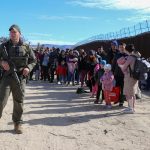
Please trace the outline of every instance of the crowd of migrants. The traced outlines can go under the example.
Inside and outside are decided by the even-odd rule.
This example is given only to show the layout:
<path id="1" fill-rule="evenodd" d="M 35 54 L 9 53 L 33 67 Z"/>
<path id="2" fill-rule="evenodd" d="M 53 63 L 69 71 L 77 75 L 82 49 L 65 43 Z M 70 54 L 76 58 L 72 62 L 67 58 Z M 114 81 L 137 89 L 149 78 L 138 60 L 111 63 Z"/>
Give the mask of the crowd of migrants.
<path id="1" fill-rule="evenodd" d="M 104 51 L 102 46 L 97 51 L 91 50 L 87 52 L 83 49 L 79 50 L 80 51 L 70 49 L 62 50 L 55 48 L 45 48 L 41 50 L 35 50 L 35 54 L 37 58 L 37 63 L 30 75 L 30 80 L 33 80 L 33 73 L 35 73 L 35 80 L 43 80 L 50 83 L 57 82 L 57 84 L 72 85 L 79 84 L 83 89 L 86 84 L 90 89 L 91 97 L 97 96 L 94 102 L 95 104 L 102 103 L 105 98 L 106 107 L 111 108 L 112 106 L 110 101 L 107 101 L 107 97 L 112 90 L 114 86 L 120 88 L 119 106 L 123 106 L 124 100 L 128 101 L 128 107 L 125 111 L 129 112 L 134 113 L 135 93 L 140 94 L 140 89 L 145 90 L 150 90 L 150 72 L 148 73 L 148 77 L 146 81 L 140 81 L 135 80 L 129 76 L 128 65 L 130 64 L 133 68 L 134 60 L 129 54 L 136 55 L 137 57 L 141 57 L 141 54 L 136 50 L 134 48 L 133 44 L 126 45 L 125 43 L 119 43 L 119 45 L 117 41 L 112 41 L 110 47 L 109 51 Z M 119 59 L 123 57 L 127 59 L 123 64 Z M 57 78 L 54 80 L 55 74 Z"/>

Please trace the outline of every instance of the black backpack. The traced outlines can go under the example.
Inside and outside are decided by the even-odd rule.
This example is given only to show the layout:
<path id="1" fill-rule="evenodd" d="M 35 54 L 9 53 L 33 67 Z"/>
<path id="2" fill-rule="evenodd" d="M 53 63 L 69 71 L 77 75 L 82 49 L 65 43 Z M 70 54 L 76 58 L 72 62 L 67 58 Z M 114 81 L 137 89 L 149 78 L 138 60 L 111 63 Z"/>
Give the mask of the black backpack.
<path id="1" fill-rule="evenodd" d="M 134 66 L 134 68 L 135 69 L 131 70 L 131 66 L 129 64 L 130 76 L 137 80 L 146 80 L 148 76 L 147 72 L 148 73 L 150 69 L 150 63 L 144 58 L 140 58 L 133 55 L 132 56 L 136 58 Z"/>

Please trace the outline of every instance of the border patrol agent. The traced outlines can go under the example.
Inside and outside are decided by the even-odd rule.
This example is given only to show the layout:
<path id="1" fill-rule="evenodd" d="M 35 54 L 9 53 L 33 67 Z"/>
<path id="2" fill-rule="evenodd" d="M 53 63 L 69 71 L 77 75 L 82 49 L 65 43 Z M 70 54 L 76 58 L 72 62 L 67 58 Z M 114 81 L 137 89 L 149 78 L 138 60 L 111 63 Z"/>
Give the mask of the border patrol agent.
<path id="1" fill-rule="evenodd" d="M 14 24 L 9 28 L 10 34 L 10 39 L 6 42 L 1 44 L 0 47 L 0 65 L 3 70 L 3 71 L 0 83 L 0 118 L 2 117 L 2 113 L 7 101 L 10 94 L 12 91 L 13 103 L 13 110 L 12 119 L 14 123 L 14 129 L 17 134 L 21 134 L 23 133 L 22 126 L 23 103 L 23 102 L 25 95 L 25 91 L 26 79 L 29 74 L 30 71 L 32 70 L 36 63 L 36 59 L 34 53 L 30 47 L 21 40 L 21 32 L 20 27 Z"/>

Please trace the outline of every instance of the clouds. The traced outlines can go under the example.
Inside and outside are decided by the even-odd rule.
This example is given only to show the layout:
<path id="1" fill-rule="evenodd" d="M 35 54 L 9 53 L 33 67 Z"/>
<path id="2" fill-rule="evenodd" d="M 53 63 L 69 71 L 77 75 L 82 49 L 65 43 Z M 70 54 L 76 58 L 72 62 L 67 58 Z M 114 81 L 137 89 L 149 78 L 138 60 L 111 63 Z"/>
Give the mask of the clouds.
<path id="1" fill-rule="evenodd" d="M 150 15 L 142 14 L 136 14 L 138 15 L 128 17 L 126 18 L 119 18 L 116 20 L 121 21 L 134 22 L 136 23 L 140 21 L 142 22 L 146 20 L 150 20 Z"/>
<path id="2" fill-rule="evenodd" d="M 93 17 L 83 16 L 74 16 L 70 15 L 66 16 L 50 16 L 46 15 L 42 15 L 38 17 L 38 19 L 43 20 L 64 20 L 68 19 L 75 20 L 90 20 L 95 19 Z"/>
<path id="3" fill-rule="evenodd" d="M 129 16 L 126 18 L 124 18 L 126 21 L 135 22 L 139 21 L 148 20 L 150 19 L 150 0 L 142 0 L 144 1 L 138 0 L 106 0 L 73 0 L 69 2 L 68 3 L 72 5 L 79 6 L 87 8 L 95 8 L 103 10 L 109 10 L 122 11 L 122 10 L 126 11 L 130 11 L 132 12 L 131 16 Z M 118 20 L 123 20 L 119 18 L 118 18 Z"/>
<path id="4" fill-rule="evenodd" d="M 30 42 L 32 43 L 30 44 L 38 44 L 36 43 L 45 44 L 50 44 L 48 43 L 59 45 L 73 45 L 77 42 L 71 42 L 64 40 L 59 40 L 54 38 L 52 34 L 48 34 L 47 32 L 47 34 L 43 33 L 27 33 L 26 36 L 25 35 L 27 41 Z"/>
<path id="5" fill-rule="evenodd" d="M 53 34 L 49 34 L 37 33 L 28 33 L 27 35 L 31 37 L 38 37 L 36 36 L 40 37 L 38 36 L 43 37 L 51 37 L 52 35 Z"/>
<path id="6" fill-rule="evenodd" d="M 48 40 L 44 40 L 39 38 L 40 39 L 34 40 L 30 39 L 32 40 L 28 40 L 32 43 L 31 44 L 35 45 L 34 44 L 36 45 L 37 43 L 44 44 L 49 44 L 62 45 L 73 45 L 77 42 L 71 42 L 64 40 L 66 41 L 56 40 L 51 40 L 53 39 Z"/>
<path id="7" fill-rule="evenodd" d="M 39 39 L 44 41 L 48 39 L 52 38 L 52 34 L 48 34 L 47 32 L 47 34 L 43 33 L 28 33 L 24 36 L 29 40 L 27 41 L 33 40 L 31 41 L 35 41 Z"/>
<path id="8" fill-rule="evenodd" d="M 138 0 L 107 0 L 109 1 L 103 0 L 73 0 L 69 3 L 76 5 L 79 5 L 83 7 L 95 8 L 106 9 L 110 9 L 127 10 L 140 10 L 141 12 L 148 13 L 146 12 L 150 13 L 150 1 L 148 0 L 142 0 L 144 1 Z"/>

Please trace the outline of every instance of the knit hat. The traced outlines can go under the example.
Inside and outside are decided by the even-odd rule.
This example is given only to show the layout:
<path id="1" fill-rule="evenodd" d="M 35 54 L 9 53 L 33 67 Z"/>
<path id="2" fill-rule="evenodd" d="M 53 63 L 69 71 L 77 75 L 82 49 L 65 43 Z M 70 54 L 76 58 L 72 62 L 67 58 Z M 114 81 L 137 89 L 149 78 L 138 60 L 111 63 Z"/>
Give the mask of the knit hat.
<path id="1" fill-rule="evenodd" d="M 9 28 L 9 32 L 10 31 L 13 29 L 16 29 L 21 35 L 21 31 L 18 25 L 14 24 Z"/>
<path id="2" fill-rule="evenodd" d="M 111 70 L 111 65 L 110 64 L 106 64 L 104 67 L 104 70 Z"/>
<path id="3" fill-rule="evenodd" d="M 112 45 L 117 46 L 118 46 L 118 42 L 115 40 L 111 42 Z"/>
<path id="4" fill-rule="evenodd" d="M 101 60 L 100 63 L 101 64 L 105 66 L 106 64 L 106 60 Z"/>

